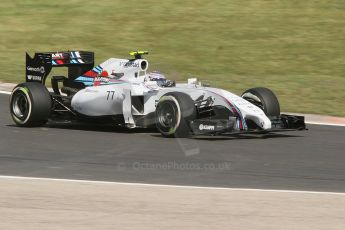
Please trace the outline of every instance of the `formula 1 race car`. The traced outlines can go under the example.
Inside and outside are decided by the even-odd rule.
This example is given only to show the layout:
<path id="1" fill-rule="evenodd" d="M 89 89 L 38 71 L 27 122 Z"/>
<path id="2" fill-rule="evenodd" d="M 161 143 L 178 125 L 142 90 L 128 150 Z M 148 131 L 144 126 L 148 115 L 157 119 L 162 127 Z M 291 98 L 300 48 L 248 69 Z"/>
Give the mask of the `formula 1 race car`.
<path id="1" fill-rule="evenodd" d="M 276 96 L 271 90 L 262 87 L 249 89 L 239 96 L 222 89 L 205 86 L 194 78 L 190 78 L 187 83 L 176 84 L 175 81 L 166 79 L 164 75 L 158 72 L 147 72 L 149 64 L 142 56 L 148 53 L 144 51 L 130 52 L 133 58 L 129 59 L 111 58 L 94 67 L 94 53 L 83 51 L 68 51 L 64 52 L 54 52 L 36 53 L 33 58 L 26 54 L 26 82 L 18 85 L 13 89 L 10 100 L 10 114 L 17 125 L 30 127 L 43 125 L 49 120 L 75 120 L 90 122 L 99 122 L 132 128 L 139 127 L 156 127 L 161 134 L 166 137 L 187 137 L 191 135 L 217 135 L 258 132 L 263 133 L 275 131 L 301 130 L 305 129 L 304 117 L 280 114 L 280 106 Z M 51 76 L 52 91 L 50 92 L 45 85 L 46 79 L 53 67 L 68 67 L 68 76 Z"/>

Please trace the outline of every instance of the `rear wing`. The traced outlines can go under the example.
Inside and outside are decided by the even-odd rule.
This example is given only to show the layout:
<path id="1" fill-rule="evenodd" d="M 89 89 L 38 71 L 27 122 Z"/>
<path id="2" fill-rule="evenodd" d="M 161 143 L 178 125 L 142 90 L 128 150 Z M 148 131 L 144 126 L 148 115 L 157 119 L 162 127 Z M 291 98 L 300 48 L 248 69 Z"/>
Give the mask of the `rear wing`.
<path id="1" fill-rule="evenodd" d="M 92 69 L 94 65 L 94 53 L 86 51 L 65 51 L 61 52 L 51 52 L 35 53 L 33 58 L 26 52 L 26 82 L 39 82 L 45 84 L 46 77 L 48 76 L 50 72 L 53 67 L 68 67 L 68 78 L 75 79 L 75 78 Z"/>

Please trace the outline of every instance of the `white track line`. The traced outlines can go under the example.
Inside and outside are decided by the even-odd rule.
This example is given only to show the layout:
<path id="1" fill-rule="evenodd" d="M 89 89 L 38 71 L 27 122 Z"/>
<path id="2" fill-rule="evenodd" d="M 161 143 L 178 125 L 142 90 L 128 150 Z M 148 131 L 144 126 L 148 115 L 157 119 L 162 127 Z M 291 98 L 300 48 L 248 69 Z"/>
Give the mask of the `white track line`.
<path id="1" fill-rule="evenodd" d="M 291 193 L 314 194 L 337 195 L 345 195 L 345 193 L 335 192 L 308 191 L 298 190 L 285 190 L 263 189 L 240 188 L 215 187 L 201 186 L 190 186 L 176 185 L 158 184 L 136 183 L 123 182 L 101 181 L 84 180 L 68 179 L 47 178 L 31 177 L 12 176 L 8 176 L 0 175 L 0 179 L 4 179 L 27 180 L 45 181 L 68 182 L 80 183 L 99 184 L 119 185 L 134 186 L 156 187 L 167 188 L 175 188 L 194 189 L 217 190 L 241 191 L 245 191 L 268 192 Z"/>
<path id="2" fill-rule="evenodd" d="M 336 126 L 345 127 L 345 124 L 338 124 L 332 123 L 318 122 L 310 122 L 306 121 L 305 123 L 307 124 L 320 125 L 332 126 Z"/>
<path id="3" fill-rule="evenodd" d="M 1 91 L 0 89 L 0 94 L 5 94 L 10 95 L 11 93 L 12 92 L 5 91 Z"/>
<path id="4" fill-rule="evenodd" d="M 304 123 L 309 124 L 320 125 L 335 126 L 345 127 L 345 124 L 337 124 L 333 123 L 319 122 L 309 122 L 307 121 Z M 11 93 L 12 92 L 5 91 L 1 91 L 0 89 L 0 94 L 5 94 L 10 95 Z"/>

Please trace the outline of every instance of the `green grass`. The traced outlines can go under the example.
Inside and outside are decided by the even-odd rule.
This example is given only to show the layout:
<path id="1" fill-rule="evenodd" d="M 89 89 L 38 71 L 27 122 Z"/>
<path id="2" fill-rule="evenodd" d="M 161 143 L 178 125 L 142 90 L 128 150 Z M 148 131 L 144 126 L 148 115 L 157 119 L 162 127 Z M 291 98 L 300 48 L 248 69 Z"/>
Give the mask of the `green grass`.
<path id="1" fill-rule="evenodd" d="M 58 1 L 36 0 L 6 0 L 0 4 L 0 64 L 1 72 L 0 81 L 19 82 L 24 80 L 24 52 L 65 50 L 70 49 L 92 50 L 96 52 L 96 61 L 100 62 L 110 57 L 127 57 L 128 51 L 140 49 L 150 51 L 149 59 L 152 70 L 158 69 L 171 78 L 181 81 L 190 76 L 196 76 L 202 79 L 211 81 L 214 85 L 239 93 L 250 87 L 265 86 L 273 89 L 279 97 L 283 111 L 299 112 L 345 116 L 345 0 L 212 0 L 192 0 L 188 1 L 172 0 L 144 0 L 140 1 L 126 0 L 101 0 L 97 1 L 75 0 Z"/>

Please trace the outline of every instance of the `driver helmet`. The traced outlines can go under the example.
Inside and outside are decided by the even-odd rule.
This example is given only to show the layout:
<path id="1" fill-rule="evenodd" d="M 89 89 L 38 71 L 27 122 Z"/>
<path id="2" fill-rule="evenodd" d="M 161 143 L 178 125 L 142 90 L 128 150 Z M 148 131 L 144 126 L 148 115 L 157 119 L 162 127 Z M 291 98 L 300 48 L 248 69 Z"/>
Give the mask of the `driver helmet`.
<path id="1" fill-rule="evenodd" d="M 146 79 L 145 77 L 145 81 L 162 81 L 166 80 L 165 75 L 157 71 L 153 71 L 153 72 L 148 73 Z"/>
<path id="2" fill-rule="evenodd" d="M 160 87 L 170 87 L 175 86 L 175 82 L 166 79 L 165 75 L 157 71 L 153 71 L 153 72 L 148 73 L 146 78 L 145 79 L 146 82 L 154 82 Z"/>

